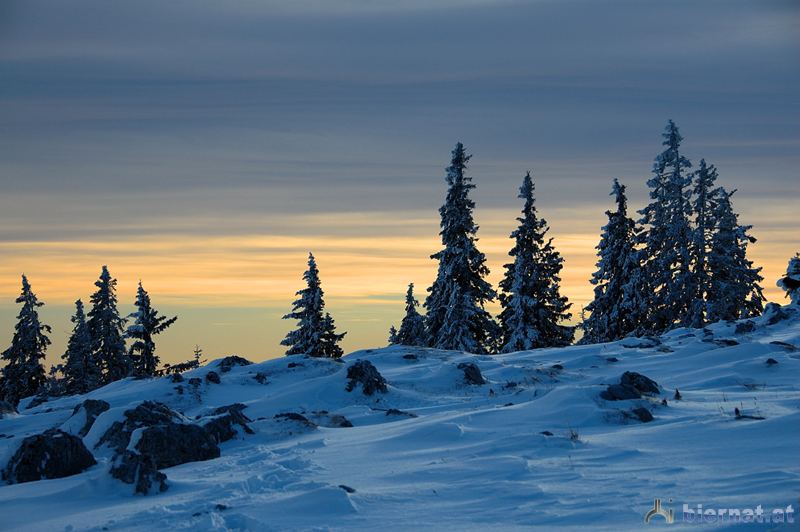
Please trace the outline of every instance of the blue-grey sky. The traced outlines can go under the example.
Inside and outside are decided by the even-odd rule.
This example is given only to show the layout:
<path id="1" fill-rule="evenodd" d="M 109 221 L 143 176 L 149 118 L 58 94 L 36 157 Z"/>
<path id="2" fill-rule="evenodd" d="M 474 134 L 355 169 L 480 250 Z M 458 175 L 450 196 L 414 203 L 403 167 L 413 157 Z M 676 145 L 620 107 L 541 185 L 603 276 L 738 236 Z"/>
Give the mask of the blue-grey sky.
<path id="1" fill-rule="evenodd" d="M 47 307 L 42 311 L 54 327 L 53 357 L 63 349 L 70 301 L 88 295 L 102 263 L 119 278 L 121 300 L 129 302 L 140 276 L 157 304 L 183 317 L 162 339 L 162 355 L 171 361 L 187 357 L 198 342 L 214 355 L 235 352 L 257 359 L 279 354 L 278 342 L 291 324 L 278 319 L 287 311 L 310 249 L 317 253 L 330 310 L 348 333 L 346 349 L 382 344 L 388 324 L 401 318 L 404 283 L 415 281 L 422 297 L 436 266 L 426 257 L 437 249 L 437 211 L 444 193 L 443 170 L 454 142 L 461 140 L 472 153 L 481 241 L 496 282 L 518 208 L 516 190 L 526 169 L 536 176 L 539 206 L 565 256 L 564 289 L 579 308 L 588 299 L 593 250 L 614 176 L 627 183 L 634 209 L 643 206 L 646 181 L 666 120 L 675 119 L 685 138 L 684 151 L 696 164 L 702 156 L 719 167 L 721 184 L 737 189 L 736 206 L 759 240 L 751 254 L 765 269 L 767 292 L 775 299 L 774 278 L 799 246 L 796 230 L 800 133 L 800 4 L 791 0 L 563 1 L 430 0 L 426 1 L 138 1 L 134 2 L 5 0 L 0 5 L 0 300 L 0 334 L 11 336 L 19 274 L 24 270 Z"/>

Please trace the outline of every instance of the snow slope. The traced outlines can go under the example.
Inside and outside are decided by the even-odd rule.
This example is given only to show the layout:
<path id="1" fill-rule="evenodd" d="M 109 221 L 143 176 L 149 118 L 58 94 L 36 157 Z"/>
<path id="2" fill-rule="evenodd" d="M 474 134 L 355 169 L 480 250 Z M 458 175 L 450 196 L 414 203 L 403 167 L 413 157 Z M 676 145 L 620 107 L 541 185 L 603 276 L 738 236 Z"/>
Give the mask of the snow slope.
<path id="1" fill-rule="evenodd" d="M 734 337 L 735 324 L 715 324 L 705 331 L 680 329 L 663 336 L 661 346 L 634 339 L 614 343 L 478 357 L 461 353 L 399 347 L 355 352 L 340 362 L 291 356 L 221 372 L 222 384 L 202 383 L 197 392 L 178 395 L 169 379 L 123 380 L 87 395 L 111 403 L 84 440 L 90 448 L 121 413 L 145 399 L 160 400 L 191 417 L 234 402 L 244 402 L 256 433 L 222 444 L 221 458 L 164 469 L 170 488 L 165 494 L 134 496 L 131 487 L 108 476 L 108 454 L 95 453 L 99 464 L 74 477 L 0 487 L 0 530 L 142 530 L 165 529 L 221 530 L 336 529 L 518 529 L 566 527 L 618 530 L 643 529 L 643 517 L 657 496 L 674 509 L 679 524 L 682 505 L 741 508 L 799 506 L 800 478 L 797 451 L 800 435 L 800 351 L 786 344 L 800 345 L 800 317 L 772 325 L 759 317 L 755 331 Z M 63 424 L 83 397 L 68 397 L 29 409 L 0 423 L 0 464 L 5 464 L 23 437 Z M 637 371 L 657 381 L 665 389 L 659 399 L 607 402 L 597 397 L 607 384 L 616 383 L 624 371 Z M 389 381 L 389 392 L 371 397 L 345 390 L 347 365 L 358 359 L 369 359 Z M 355 427 L 304 429 L 272 419 L 276 413 L 297 411 L 325 425 L 328 416 L 311 414 L 322 410 L 346 416 Z M 489 382 L 483 386 L 465 385 L 458 362 L 475 361 Z M 648 405 L 656 419 L 646 424 L 626 418 L 622 412 L 638 405 Z M 763 420 L 734 419 L 735 406 L 745 414 L 764 416 Z M 213 363 L 184 375 L 188 379 L 218 368 Z M 386 415 L 389 407 L 417 415 Z M 253 377 L 259 371 L 268 376 L 261 385 Z M 767 525 L 742 525 L 748 530 L 768 529 Z M 673 401 L 674 388 L 679 388 L 684 399 Z"/>

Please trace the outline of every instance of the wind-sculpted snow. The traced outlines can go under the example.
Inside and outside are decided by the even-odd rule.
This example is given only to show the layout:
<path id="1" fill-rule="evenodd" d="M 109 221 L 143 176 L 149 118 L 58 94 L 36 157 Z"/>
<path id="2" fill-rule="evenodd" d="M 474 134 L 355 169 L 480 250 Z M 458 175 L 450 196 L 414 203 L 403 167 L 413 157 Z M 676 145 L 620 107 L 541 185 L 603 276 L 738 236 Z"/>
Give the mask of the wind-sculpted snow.
<path id="1" fill-rule="evenodd" d="M 487 356 L 400 346 L 352 353 L 340 361 L 293 356 L 247 365 L 233 365 L 224 373 L 217 362 L 185 373 L 183 379 L 122 380 L 83 396 L 64 397 L 27 408 L 31 399 L 22 400 L 16 413 L 0 420 L 0 467 L 4 467 L 25 438 L 54 428 L 84 425 L 82 420 L 68 422 L 76 406 L 88 399 L 107 401 L 111 408 L 99 413 L 82 440 L 99 464 L 75 476 L 0 487 L 1 528 L 36 530 L 102 530 L 191 529 L 195 530 L 360 529 L 469 529 L 581 527 L 612 530 L 639 530 L 655 498 L 671 502 L 679 522 L 682 504 L 727 507 L 796 507 L 800 473 L 795 454 L 800 435 L 800 319 L 796 308 L 783 307 L 785 317 L 767 326 L 777 313 L 751 320 L 754 326 L 720 322 L 704 330 L 678 329 L 655 340 L 635 340 Z M 185 423 L 209 424 L 233 405 L 252 434 L 237 422 L 226 425 L 218 458 L 165 468 L 167 492 L 133 496 L 131 486 L 109 476 L 114 450 L 98 443 L 111 426 L 144 400 L 161 402 L 182 415 Z M 357 360 L 369 361 L 386 380 L 386 392 L 367 395 L 346 391 L 348 369 Z M 627 400 L 605 401 L 600 393 L 621 380 L 628 371 L 654 380 L 659 392 Z M 463 363 L 477 366 L 486 384 L 466 384 Z M 217 371 L 219 385 L 205 379 L 209 371 Z"/>

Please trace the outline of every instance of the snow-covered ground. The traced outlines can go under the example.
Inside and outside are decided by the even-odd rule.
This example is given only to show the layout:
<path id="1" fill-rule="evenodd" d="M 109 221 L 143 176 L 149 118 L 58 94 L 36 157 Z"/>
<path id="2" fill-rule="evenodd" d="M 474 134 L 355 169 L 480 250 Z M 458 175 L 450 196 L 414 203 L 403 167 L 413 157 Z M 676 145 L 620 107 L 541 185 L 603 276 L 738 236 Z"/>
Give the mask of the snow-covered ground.
<path id="1" fill-rule="evenodd" d="M 682 525 L 682 506 L 713 508 L 799 508 L 800 480 L 800 349 L 800 317 L 769 325 L 760 317 L 753 332 L 734 335 L 735 324 L 715 324 L 704 331 L 680 329 L 663 336 L 661 345 L 631 339 L 615 343 L 479 357 L 460 353 L 400 347 L 354 352 L 340 362 L 296 357 L 275 359 L 221 373 L 221 384 L 206 383 L 179 396 L 169 378 L 119 381 L 87 396 L 108 401 L 113 408 L 102 414 L 84 440 L 90 450 L 113 421 L 145 398 L 161 401 L 191 417 L 241 401 L 256 433 L 221 444 L 222 457 L 165 469 L 170 489 L 162 494 L 142 496 L 108 475 L 109 452 L 94 451 L 99 464 L 76 476 L 0 487 L 0 529 L 57 530 L 249 529 L 441 529 L 464 530 L 587 527 L 591 529 L 630 530 L 645 528 L 643 518 L 656 497 L 675 510 L 676 528 Z M 83 397 L 70 397 L 42 404 L 0 421 L 0 466 L 6 463 L 24 437 L 64 424 Z M 637 371 L 657 381 L 664 390 L 659 398 L 609 402 L 598 395 L 626 371 Z M 347 367 L 360 358 L 370 360 L 390 383 L 388 393 L 366 397 L 359 388 L 345 392 Z M 273 415 L 286 412 L 302 413 L 321 424 L 317 429 L 276 422 Z M 479 366 L 488 384 L 466 385 L 458 363 L 472 361 Z M 627 418 L 622 412 L 641 405 L 648 406 L 656 419 L 648 424 Z M 320 411 L 346 416 L 355 426 L 334 429 Z M 213 363 L 184 375 L 188 379 L 218 368 Z M 762 416 L 763 420 L 734 418 L 736 406 L 745 415 Z M 386 415 L 391 407 L 414 415 Z M 740 526 L 749 531 L 770 528 L 756 524 Z M 259 371 L 268 377 L 263 385 L 253 378 Z M 683 400 L 672 400 L 677 387 Z M 649 527 L 666 526 L 659 520 Z"/>

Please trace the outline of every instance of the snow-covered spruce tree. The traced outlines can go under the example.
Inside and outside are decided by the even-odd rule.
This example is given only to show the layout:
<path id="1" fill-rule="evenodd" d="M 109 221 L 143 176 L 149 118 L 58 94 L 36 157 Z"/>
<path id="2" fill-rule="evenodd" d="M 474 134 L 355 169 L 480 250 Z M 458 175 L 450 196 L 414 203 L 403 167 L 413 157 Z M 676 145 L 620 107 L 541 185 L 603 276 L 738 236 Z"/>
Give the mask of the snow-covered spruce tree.
<path id="1" fill-rule="evenodd" d="M 92 341 L 86 320 L 83 303 L 80 299 L 75 302 L 76 310 L 71 320 L 74 325 L 66 350 L 62 356 L 63 362 L 59 368 L 63 376 L 63 386 L 65 394 L 84 394 L 98 387 L 101 379 L 101 373 L 92 354 Z"/>
<path id="2" fill-rule="evenodd" d="M 713 215 L 715 226 L 708 255 L 708 266 L 710 281 L 707 297 L 707 322 L 715 322 L 721 320 L 732 320 L 760 315 L 763 310 L 764 297 L 759 283 L 763 280 L 760 267 L 753 267 L 752 261 L 748 260 L 746 254 L 748 244 L 757 240 L 747 233 L 753 226 L 743 226 L 738 223 L 738 216 L 733 210 L 730 199 L 735 192 L 728 193 L 720 187 L 715 194 Z"/>
<path id="3" fill-rule="evenodd" d="M 458 142 L 452 152 L 451 164 L 447 169 L 446 180 L 448 187 L 445 203 L 439 210 L 441 218 L 441 238 L 444 248 L 430 257 L 439 262 L 437 277 L 430 288 L 424 305 L 427 310 L 425 320 L 427 343 L 430 347 L 478 353 L 492 352 L 499 331 L 497 325 L 484 307 L 486 303 L 492 301 L 496 296 L 494 289 L 485 279 L 489 272 L 484 255 L 476 247 L 478 227 L 473 220 L 474 203 L 469 196 L 469 191 L 475 188 L 471 178 L 465 174 L 470 156 L 466 154 L 463 144 Z"/>
<path id="4" fill-rule="evenodd" d="M 46 333 L 51 333 L 51 327 L 40 322 L 37 309 L 43 305 L 32 291 L 27 278 L 23 274 L 21 295 L 15 301 L 23 305 L 18 315 L 11 346 L 0 354 L 6 364 L 0 371 L 0 398 L 15 405 L 23 398 L 37 393 L 45 383 L 47 378 L 43 363 L 50 340 Z"/>
<path id="5" fill-rule="evenodd" d="M 419 303 L 414 296 L 413 290 L 414 286 L 411 282 L 407 290 L 405 301 L 405 309 L 406 313 L 401 323 L 400 329 L 396 332 L 395 341 L 390 343 L 408 346 L 425 346 L 426 342 L 424 317 L 417 310 Z"/>
<path id="6" fill-rule="evenodd" d="M 345 334 L 336 334 L 332 318 L 324 313 L 324 301 L 319 276 L 319 272 L 313 255 L 309 252 L 308 269 L 303 276 L 307 286 L 295 294 L 300 297 L 293 303 L 293 311 L 282 318 L 299 320 L 297 329 L 289 332 L 281 344 L 289 347 L 285 355 L 305 354 L 317 357 L 341 356 L 341 350 L 336 344 Z"/>
<path id="7" fill-rule="evenodd" d="M 338 345 L 347 333 L 337 333 L 334 321 L 330 314 L 326 312 L 322 324 L 323 329 L 320 339 L 320 356 L 330 358 L 340 358 L 343 354 L 343 349 Z"/>
<path id="8" fill-rule="evenodd" d="M 594 300 L 584 309 L 591 314 L 583 321 L 584 337 L 581 343 L 598 343 L 618 340 L 635 331 L 637 327 L 637 317 L 633 311 L 637 306 L 630 303 L 635 300 L 636 294 L 632 293 L 635 288 L 633 281 L 639 267 L 639 256 L 635 247 L 636 231 L 636 224 L 627 214 L 627 200 L 624 186 L 614 179 L 611 195 L 615 196 L 617 207 L 616 211 L 605 211 L 609 221 L 602 229 L 600 242 L 596 247 L 598 254 L 597 269 L 590 281 L 594 286 Z"/>
<path id="9" fill-rule="evenodd" d="M 800 305 L 800 252 L 796 256 L 791 258 L 787 266 L 786 275 L 777 282 L 777 286 L 785 290 L 792 303 L 796 305 Z"/>
<path id="10" fill-rule="evenodd" d="M 714 200 L 718 192 L 714 185 L 718 175 L 715 167 L 706 163 L 705 159 L 701 159 L 698 169 L 695 173 L 692 204 L 695 220 L 691 250 L 692 254 L 692 270 L 694 275 L 696 292 L 692 316 L 694 321 L 690 325 L 698 328 L 704 326 L 707 313 L 707 306 L 706 301 L 709 293 L 711 280 L 708 264 L 708 253 L 715 228 L 715 219 L 714 214 L 715 204 Z"/>
<path id="11" fill-rule="evenodd" d="M 648 325 L 652 332 L 661 333 L 675 326 L 687 326 L 695 323 L 694 313 L 697 308 L 695 301 L 697 294 L 694 277 L 691 268 L 691 255 L 692 231 L 689 220 L 691 214 L 690 193 L 691 175 L 684 172 L 692 165 L 680 152 L 681 136 L 676 125 L 670 119 L 663 135 L 665 150 L 655 158 L 653 176 L 648 182 L 652 202 L 639 212 L 642 216 L 640 222 L 645 228 L 639 239 L 643 247 L 644 273 L 650 292 Z"/>
<path id="12" fill-rule="evenodd" d="M 135 320 L 127 329 L 127 337 L 134 340 L 129 349 L 129 353 L 134 375 L 141 376 L 155 376 L 159 362 L 159 358 L 155 353 L 156 346 L 154 336 L 161 333 L 177 320 L 177 316 L 170 318 L 161 315 L 152 307 L 150 297 L 140 281 L 138 286 L 135 304 L 136 310 L 127 317 Z"/>
<path id="13" fill-rule="evenodd" d="M 398 344 L 397 337 L 397 329 L 393 326 L 395 325 L 391 325 L 389 331 L 388 344 L 391 345 L 396 345 Z"/>
<path id="14" fill-rule="evenodd" d="M 110 276 L 107 266 L 103 266 L 100 277 L 95 283 L 97 290 L 91 297 L 92 308 L 88 314 L 87 324 L 92 344 L 92 357 L 102 372 L 102 385 L 130 376 L 132 369 L 130 358 L 127 353 L 124 339 L 125 321 L 119 314 L 117 307 L 116 285 L 117 281 Z"/>
<path id="15" fill-rule="evenodd" d="M 560 273 L 564 260 L 552 244 L 552 238 L 547 238 L 546 234 L 549 230 L 546 220 L 538 217 L 535 205 L 533 181 L 529 172 L 525 175 L 518 197 L 525 200 L 522 215 L 518 219 L 520 226 L 509 235 L 515 242 L 509 254 L 515 261 L 505 265 L 506 272 L 500 286 L 502 291 L 500 298 L 502 309 L 499 318 L 502 330 L 501 352 L 510 352 L 545 347 L 570 345 L 574 336 L 574 328 L 559 323 L 572 317 L 568 310 L 571 306 L 566 297 L 560 295 Z"/>

